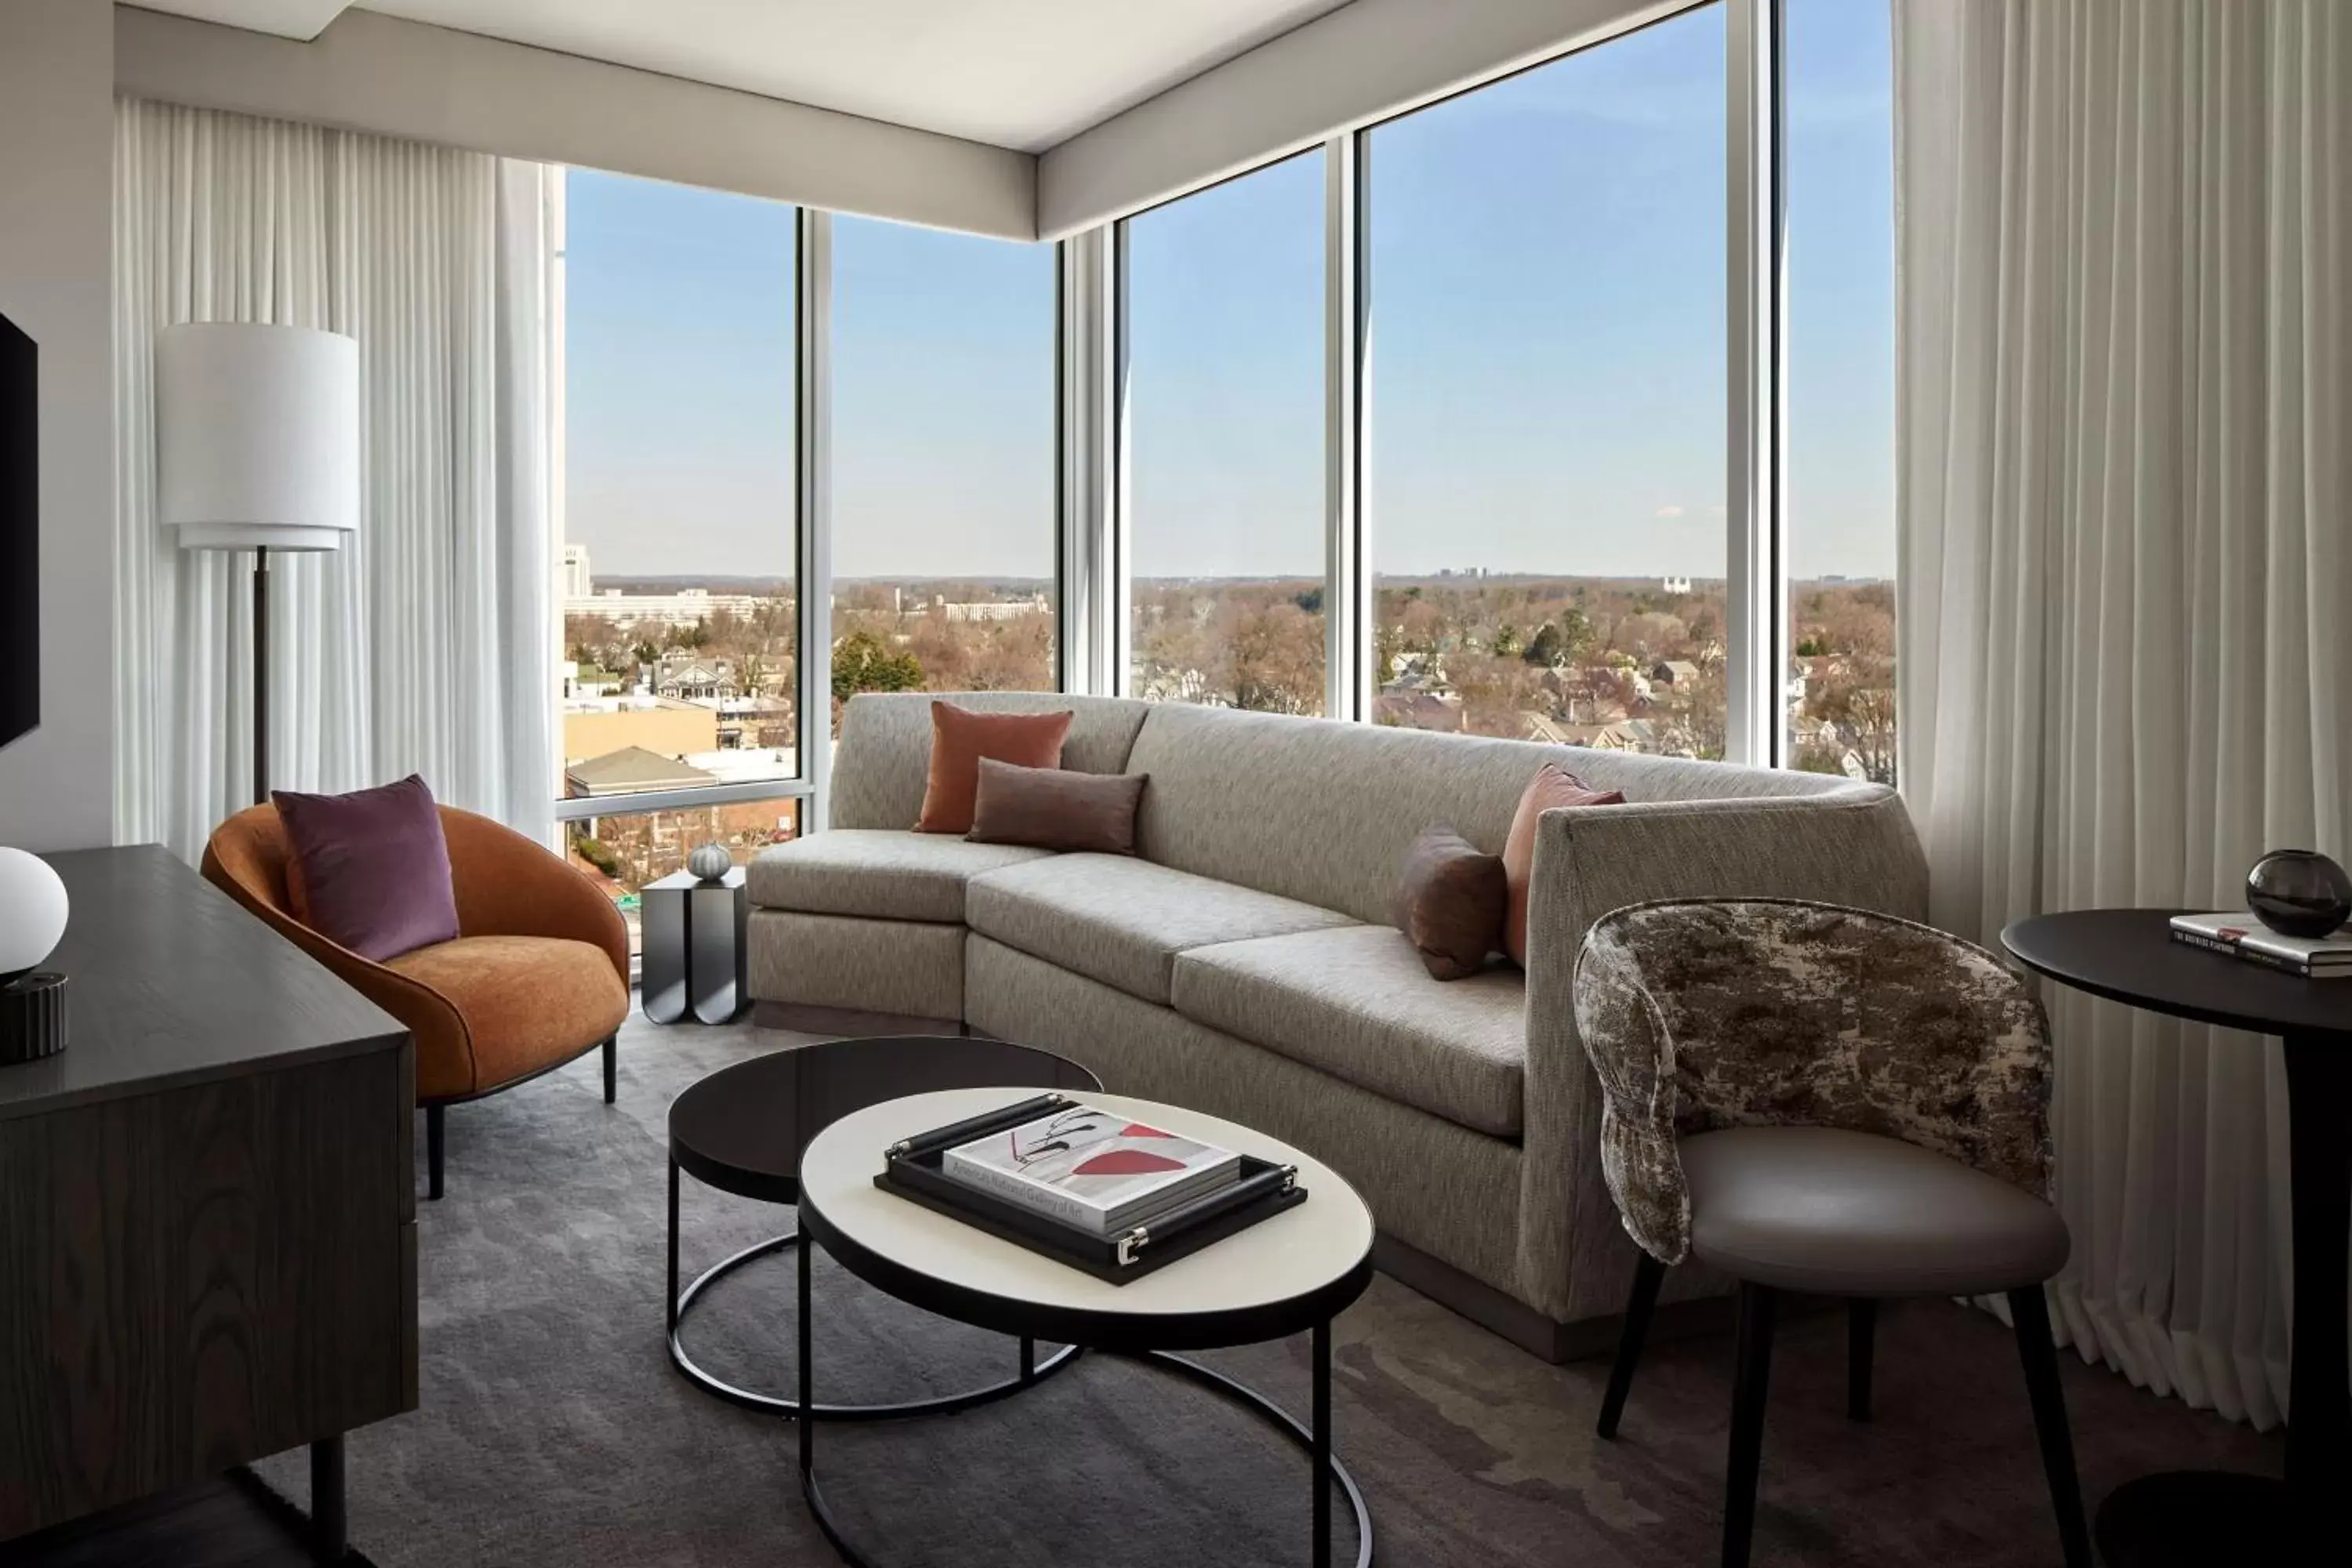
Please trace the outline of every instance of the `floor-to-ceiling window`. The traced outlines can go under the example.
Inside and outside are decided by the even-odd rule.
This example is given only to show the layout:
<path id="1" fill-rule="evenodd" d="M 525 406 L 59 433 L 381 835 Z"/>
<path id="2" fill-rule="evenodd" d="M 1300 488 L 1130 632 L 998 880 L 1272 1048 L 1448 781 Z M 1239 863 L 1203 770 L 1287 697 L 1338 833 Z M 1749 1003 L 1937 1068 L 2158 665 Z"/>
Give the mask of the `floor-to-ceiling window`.
<path id="1" fill-rule="evenodd" d="M 1307 153 L 1139 214 L 1122 225 L 1129 690 L 1143 697 L 1315 715 L 1325 710 L 1324 180 L 1322 157 Z"/>
<path id="2" fill-rule="evenodd" d="M 835 709 L 859 689 L 1053 689 L 1056 685 L 1055 282 L 1054 247 L 958 235 L 867 219 L 838 217 L 832 223 L 832 686 Z"/>
<path id="3" fill-rule="evenodd" d="M 1790 763 L 1799 767 L 1893 784 L 1895 761 L 1893 279 L 1891 40 L 1889 0 L 1788 0 L 1786 17 L 1788 612 L 1789 656 L 1784 697 Z"/>
<path id="4" fill-rule="evenodd" d="M 554 782 L 572 860 L 604 882 L 632 922 L 641 886 L 678 868 L 692 847 L 724 842 L 740 860 L 798 830 L 798 617 L 794 491 L 795 210 L 781 204 L 583 170 L 565 175 L 554 286 L 559 334 L 552 511 L 559 528 L 561 778 Z"/>
<path id="5" fill-rule="evenodd" d="M 1723 6 L 1702 7 L 1374 128 L 1366 138 L 1369 329 L 1365 406 L 1367 552 L 1372 577 L 1372 718 L 1383 723 L 1704 757 L 1724 755 L 1726 693 L 1726 41 Z"/>

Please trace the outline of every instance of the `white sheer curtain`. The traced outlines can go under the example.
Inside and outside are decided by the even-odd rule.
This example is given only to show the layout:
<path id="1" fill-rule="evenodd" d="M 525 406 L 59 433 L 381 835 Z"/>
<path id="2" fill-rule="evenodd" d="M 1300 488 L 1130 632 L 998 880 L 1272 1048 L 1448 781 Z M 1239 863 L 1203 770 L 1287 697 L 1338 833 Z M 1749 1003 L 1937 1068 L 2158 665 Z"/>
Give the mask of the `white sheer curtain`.
<path id="1" fill-rule="evenodd" d="M 551 839 L 554 784 L 552 559 L 543 468 L 545 169 L 463 152 L 217 112 L 123 100 L 117 108 L 115 299 L 118 405 L 116 836 L 123 842 L 160 840 L 193 858 L 217 821 L 250 802 L 250 559 L 240 553 L 181 552 L 154 524 L 152 347 L 159 329 L 182 321 L 253 321 L 328 328 L 359 341 L 362 369 L 362 527 L 343 552 L 273 560 L 270 783 L 282 788 L 344 790 L 420 772 L 441 798 Z"/>
<path id="2" fill-rule="evenodd" d="M 2242 906 L 2242 873 L 2266 847 L 2352 847 L 2352 344 L 2346 308 L 2352 278 L 2352 5 L 2323 0 L 1896 0 L 1902 777 L 1931 858 L 1937 923 L 1987 939 L 2022 913 L 2104 905 Z M 2285 1415 L 2289 1276 L 2284 1089 L 2276 1044 L 2168 1022 L 2053 989 L 2061 1203 L 2076 1245 L 2054 1298 L 2076 1345 L 2141 1384 L 2267 1427 Z"/>

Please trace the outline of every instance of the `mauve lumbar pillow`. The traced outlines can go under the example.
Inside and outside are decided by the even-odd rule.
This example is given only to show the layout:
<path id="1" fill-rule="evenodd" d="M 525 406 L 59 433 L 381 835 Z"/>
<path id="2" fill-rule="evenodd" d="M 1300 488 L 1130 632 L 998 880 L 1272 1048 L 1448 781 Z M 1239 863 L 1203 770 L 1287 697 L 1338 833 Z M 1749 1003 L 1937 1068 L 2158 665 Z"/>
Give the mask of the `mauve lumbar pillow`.
<path id="1" fill-rule="evenodd" d="M 1137 806 L 1149 777 L 1144 774 L 1095 774 L 1017 765 L 992 758 L 980 760 L 973 823 L 966 837 L 974 842 L 1023 845 L 1068 851 L 1133 855 Z"/>
<path id="2" fill-rule="evenodd" d="M 1402 858 L 1394 921 L 1414 947 L 1431 975 L 1443 982 L 1477 973 L 1503 942 L 1508 886 L 1501 857 L 1481 853 L 1448 824 L 1434 824 L 1422 830 Z"/>
<path id="3" fill-rule="evenodd" d="M 1508 890 L 1505 931 L 1505 950 L 1522 969 L 1527 965 L 1528 906 L 1533 855 L 1539 817 L 1551 809 L 1624 804 L 1621 791 L 1594 791 L 1573 773 L 1556 763 L 1546 763 L 1527 787 L 1518 802 L 1503 854 Z"/>
<path id="4" fill-rule="evenodd" d="M 936 700 L 932 702 L 933 741 L 926 791 L 915 831 L 965 835 L 973 825 L 980 761 L 990 758 L 1030 768 L 1058 769 L 1064 742 L 1075 715 L 1069 709 L 1043 712 L 982 712 Z"/>
<path id="5" fill-rule="evenodd" d="M 449 857 L 436 803 L 422 778 L 413 774 L 398 783 L 343 795 L 312 795 L 274 790 L 271 796 L 292 848 L 288 887 L 297 919 L 311 930 L 362 956 L 378 963 L 459 936 Z"/>

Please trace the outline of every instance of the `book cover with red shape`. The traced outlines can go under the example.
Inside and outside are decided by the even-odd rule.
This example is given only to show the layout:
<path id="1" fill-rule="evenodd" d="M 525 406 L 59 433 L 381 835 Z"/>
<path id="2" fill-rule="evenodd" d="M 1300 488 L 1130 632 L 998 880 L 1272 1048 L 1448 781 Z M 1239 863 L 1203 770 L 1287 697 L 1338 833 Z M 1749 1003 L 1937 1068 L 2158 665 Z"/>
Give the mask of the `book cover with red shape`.
<path id="1" fill-rule="evenodd" d="M 1237 1179 L 1240 1157 L 1232 1152 L 1082 1104 L 947 1151 L 940 1169 L 948 1176 L 1098 1234 L 1129 1227 L 1142 1217 Z"/>

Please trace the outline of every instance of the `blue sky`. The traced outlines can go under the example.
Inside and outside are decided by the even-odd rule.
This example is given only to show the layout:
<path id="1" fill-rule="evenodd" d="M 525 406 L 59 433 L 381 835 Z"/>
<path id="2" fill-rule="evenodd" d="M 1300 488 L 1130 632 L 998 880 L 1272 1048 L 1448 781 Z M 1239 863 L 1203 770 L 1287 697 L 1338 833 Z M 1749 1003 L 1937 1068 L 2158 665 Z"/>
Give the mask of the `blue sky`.
<path id="1" fill-rule="evenodd" d="M 1724 23 L 1711 5 L 1376 129 L 1370 138 L 1372 545 L 1378 568 L 1719 575 L 1723 569 Z M 782 573 L 790 563 L 792 209 L 775 204 L 579 171 L 569 183 L 569 529 L 604 571 Z M 1050 249 L 843 217 L 835 238 L 835 554 L 842 575 L 1045 574 L 1053 565 L 1053 268 Z M 1142 215 L 1129 226 L 1135 570 L 1147 576 L 1321 573 L 1323 165 L 1309 154 Z M 1797 573 L 1892 573 L 1892 246 L 1886 0 L 1796 0 L 1790 9 L 1790 258 L 1792 565 Z"/>

